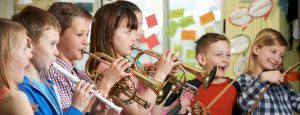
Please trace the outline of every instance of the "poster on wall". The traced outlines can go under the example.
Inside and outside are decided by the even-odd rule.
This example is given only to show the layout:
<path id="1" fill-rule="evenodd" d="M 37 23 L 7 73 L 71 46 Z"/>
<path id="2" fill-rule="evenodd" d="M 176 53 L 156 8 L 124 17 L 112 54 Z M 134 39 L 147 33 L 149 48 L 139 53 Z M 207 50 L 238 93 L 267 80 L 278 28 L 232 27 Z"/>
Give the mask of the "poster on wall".
<path id="1" fill-rule="evenodd" d="M 232 54 L 239 54 L 243 52 L 247 51 L 247 50 L 249 47 L 251 43 L 251 41 L 249 37 L 249 36 L 241 34 L 239 35 L 238 35 L 234 37 L 230 40 L 230 50 Z"/>
<path id="2" fill-rule="evenodd" d="M 272 0 L 253 0 L 250 4 L 248 8 L 248 12 L 251 17 L 256 18 L 265 17 L 265 21 L 267 19 L 272 9 L 273 5 Z"/>
<path id="3" fill-rule="evenodd" d="M 252 18 L 248 13 L 248 8 L 241 7 L 243 8 L 238 8 L 232 11 L 229 16 L 229 21 L 232 25 L 237 26 L 243 27 L 243 31 L 245 29 L 252 20 Z"/>

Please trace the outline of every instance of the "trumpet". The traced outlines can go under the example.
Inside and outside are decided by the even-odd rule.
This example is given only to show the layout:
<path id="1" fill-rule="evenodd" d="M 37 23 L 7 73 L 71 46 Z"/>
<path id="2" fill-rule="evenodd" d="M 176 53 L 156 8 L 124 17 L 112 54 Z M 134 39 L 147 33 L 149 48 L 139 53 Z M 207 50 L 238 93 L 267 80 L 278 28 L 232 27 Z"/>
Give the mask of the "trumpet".
<path id="1" fill-rule="evenodd" d="M 147 101 L 146 101 L 136 94 L 136 90 L 134 87 L 134 90 L 128 90 L 131 88 L 127 85 L 126 81 L 122 81 L 122 80 L 119 82 L 112 88 L 111 93 L 114 99 L 121 100 L 126 103 L 129 103 L 130 100 L 133 100 L 144 107 L 145 108 L 149 108 L 151 103 L 150 103 Z M 136 78 L 142 81 L 151 89 L 155 92 L 157 96 L 157 100 L 164 100 L 167 95 L 167 94 L 162 91 L 166 85 L 163 83 L 150 79 L 142 74 L 130 68 L 125 69 L 125 72 L 130 72 L 134 74 Z M 111 57 L 103 53 L 98 52 L 94 53 L 90 53 L 85 49 L 83 49 L 82 52 L 83 53 L 87 54 L 91 57 L 87 60 L 85 69 L 88 74 L 92 79 L 96 79 L 101 78 L 101 72 L 100 74 L 98 73 L 94 70 L 92 70 L 89 68 L 92 61 L 96 60 L 104 63 L 108 65 L 114 61 L 115 60 Z M 122 93 L 127 96 L 130 98 L 126 100 L 119 99 L 120 93 Z M 131 79 L 132 84 L 134 84 L 134 83 Z"/>
<path id="2" fill-rule="evenodd" d="M 89 92 L 96 94 L 95 95 L 99 100 L 107 105 L 119 114 L 121 113 L 119 112 L 121 112 L 123 108 L 120 107 L 115 105 L 115 104 L 111 102 L 102 96 L 94 90 L 93 89 Z M 54 61 L 53 64 L 52 64 L 55 69 L 62 74 L 72 82 L 76 83 L 80 81 L 78 78 L 67 71 L 62 67 L 56 63 Z"/>
<path id="3" fill-rule="evenodd" d="M 183 71 L 183 78 L 182 82 L 180 82 L 176 81 L 176 77 L 174 75 L 170 75 L 174 77 L 175 78 L 170 78 L 174 80 L 168 81 L 171 82 L 176 83 L 176 82 L 180 84 L 177 88 L 173 89 L 173 91 L 179 90 L 180 88 L 181 90 L 184 85 L 186 80 L 185 70 L 192 74 L 196 76 L 198 78 L 200 78 L 204 85 L 204 88 L 208 88 L 211 84 L 215 76 L 217 70 L 217 66 L 215 66 L 209 70 L 200 69 L 190 66 L 180 63 L 179 68 L 180 69 Z M 160 54 L 156 52 L 149 50 L 143 50 L 138 48 L 133 45 L 131 47 L 132 50 L 138 50 L 139 52 L 134 59 L 134 64 L 133 68 L 138 71 L 137 62 L 141 55 L 146 54 L 147 54 L 153 57 L 158 58 L 160 57 Z"/>

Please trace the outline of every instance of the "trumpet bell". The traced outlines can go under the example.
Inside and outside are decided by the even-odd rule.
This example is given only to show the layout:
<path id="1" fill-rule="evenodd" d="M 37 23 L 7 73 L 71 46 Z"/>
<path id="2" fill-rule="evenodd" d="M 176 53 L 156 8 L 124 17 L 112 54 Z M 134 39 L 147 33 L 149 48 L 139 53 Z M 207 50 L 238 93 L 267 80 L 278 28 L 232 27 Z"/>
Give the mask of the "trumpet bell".
<path id="1" fill-rule="evenodd" d="M 201 82 L 205 83 L 204 86 L 205 89 L 207 89 L 212 83 L 215 77 L 217 70 L 217 66 L 215 66 L 217 65 L 213 66 L 211 70 L 209 71 L 208 76 Z"/>

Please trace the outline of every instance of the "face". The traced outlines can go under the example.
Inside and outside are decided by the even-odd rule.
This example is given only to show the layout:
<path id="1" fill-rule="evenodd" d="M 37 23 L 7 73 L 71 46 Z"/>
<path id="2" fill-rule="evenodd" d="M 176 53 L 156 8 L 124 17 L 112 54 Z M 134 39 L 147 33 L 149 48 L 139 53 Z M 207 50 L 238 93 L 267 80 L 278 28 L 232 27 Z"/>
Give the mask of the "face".
<path id="1" fill-rule="evenodd" d="M 50 28 L 42 32 L 42 34 L 38 41 L 35 43 L 33 43 L 33 56 L 34 56 L 31 62 L 33 63 L 35 67 L 36 67 L 40 70 L 44 69 L 48 69 L 53 61 L 55 61 L 56 57 L 58 54 L 57 46 L 56 46 L 59 40 L 59 32 L 53 28 Z"/>
<path id="2" fill-rule="evenodd" d="M 58 45 L 59 55 L 59 57 L 66 59 L 68 61 L 81 60 L 83 56 L 81 52 L 81 50 L 85 48 L 87 43 L 88 36 L 90 32 L 90 26 L 91 22 L 89 19 L 82 17 L 74 17 L 70 27 L 66 29 L 64 33 L 61 36 L 60 41 Z"/>
<path id="3" fill-rule="evenodd" d="M 13 70 L 17 73 L 16 78 L 13 79 L 15 83 L 19 83 L 23 81 L 23 77 L 25 73 L 25 68 L 29 63 L 29 61 L 32 57 L 32 50 L 30 46 L 29 39 L 26 35 L 25 32 L 21 39 L 23 40 L 16 46 L 16 48 L 11 52 L 13 52 L 11 58 L 11 62 L 10 64 Z"/>
<path id="4" fill-rule="evenodd" d="M 230 61 L 230 55 L 231 57 L 230 51 L 230 47 L 228 42 L 226 41 L 217 41 L 217 42 L 210 44 L 207 50 L 206 54 L 201 54 L 200 52 L 197 56 L 197 59 L 200 64 L 206 69 L 210 69 L 211 68 L 215 65 L 218 67 L 217 74 L 216 72 L 216 77 L 225 77 L 225 73 L 228 67 L 229 67 Z"/>
<path id="5" fill-rule="evenodd" d="M 126 29 L 126 25 L 127 21 L 123 20 L 119 26 L 115 31 L 113 37 L 113 45 L 117 54 L 118 58 L 120 56 L 129 56 L 131 53 L 131 45 L 135 42 L 136 38 L 136 30 L 131 30 L 127 28 Z"/>
<path id="6" fill-rule="evenodd" d="M 135 14 L 137 18 L 138 22 L 137 36 L 137 39 L 139 39 L 143 37 L 144 35 L 144 30 L 142 29 L 143 21 L 143 16 L 141 12 L 137 12 L 136 10 Z"/>
<path id="7" fill-rule="evenodd" d="M 278 45 L 269 46 L 257 47 L 257 45 L 256 44 L 253 48 L 253 52 L 255 56 L 256 54 L 257 63 L 260 70 L 261 68 L 261 71 L 270 70 L 279 69 L 278 67 L 280 66 L 283 60 L 284 55 L 286 50 L 286 47 Z"/>

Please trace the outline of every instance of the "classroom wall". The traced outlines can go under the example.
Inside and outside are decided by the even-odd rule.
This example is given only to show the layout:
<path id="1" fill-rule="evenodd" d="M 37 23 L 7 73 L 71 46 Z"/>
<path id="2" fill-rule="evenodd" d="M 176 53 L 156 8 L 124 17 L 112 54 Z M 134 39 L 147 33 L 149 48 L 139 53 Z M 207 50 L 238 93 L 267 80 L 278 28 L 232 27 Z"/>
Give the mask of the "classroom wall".
<path id="1" fill-rule="evenodd" d="M 242 34 L 244 34 L 250 37 L 252 43 L 256 35 L 261 29 L 266 28 L 272 28 L 282 33 L 287 40 L 288 36 L 288 25 L 286 21 L 285 15 L 279 6 L 278 0 L 272 0 L 273 2 L 273 7 L 266 21 L 264 18 L 257 18 L 253 19 L 253 20 L 243 32 L 242 27 L 235 26 L 229 23 L 228 17 L 233 10 L 240 7 L 248 7 L 250 3 L 251 2 L 240 2 L 240 0 L 226 0 L 226 2 L 224 2 L 224 6 L 226 25 L 225 27 L 226 31 L 225 35 L 230 39 L 237 35 Z M 294 43 L 294 47 L 292 51 L 287 51 L 284 61 L 285 68 L 292 65 L 296 63 L 299 58 L 298 53 L 297 55 L 296 47 L 299 43 Z M 233 71 L 233 66 L 235 62 L 236 59 L 242 54 L 233 54 L 231 57 L 231 64 L 226 74 L 232 78 L 236 78 L 237 76 Z M 299 81 L 298 81 L 294 83 L 293 82 L 293 87 L 297 90 L 299 90 Z M 249 52 L 249 48 L 248 47 L 247 53 Z"/>

